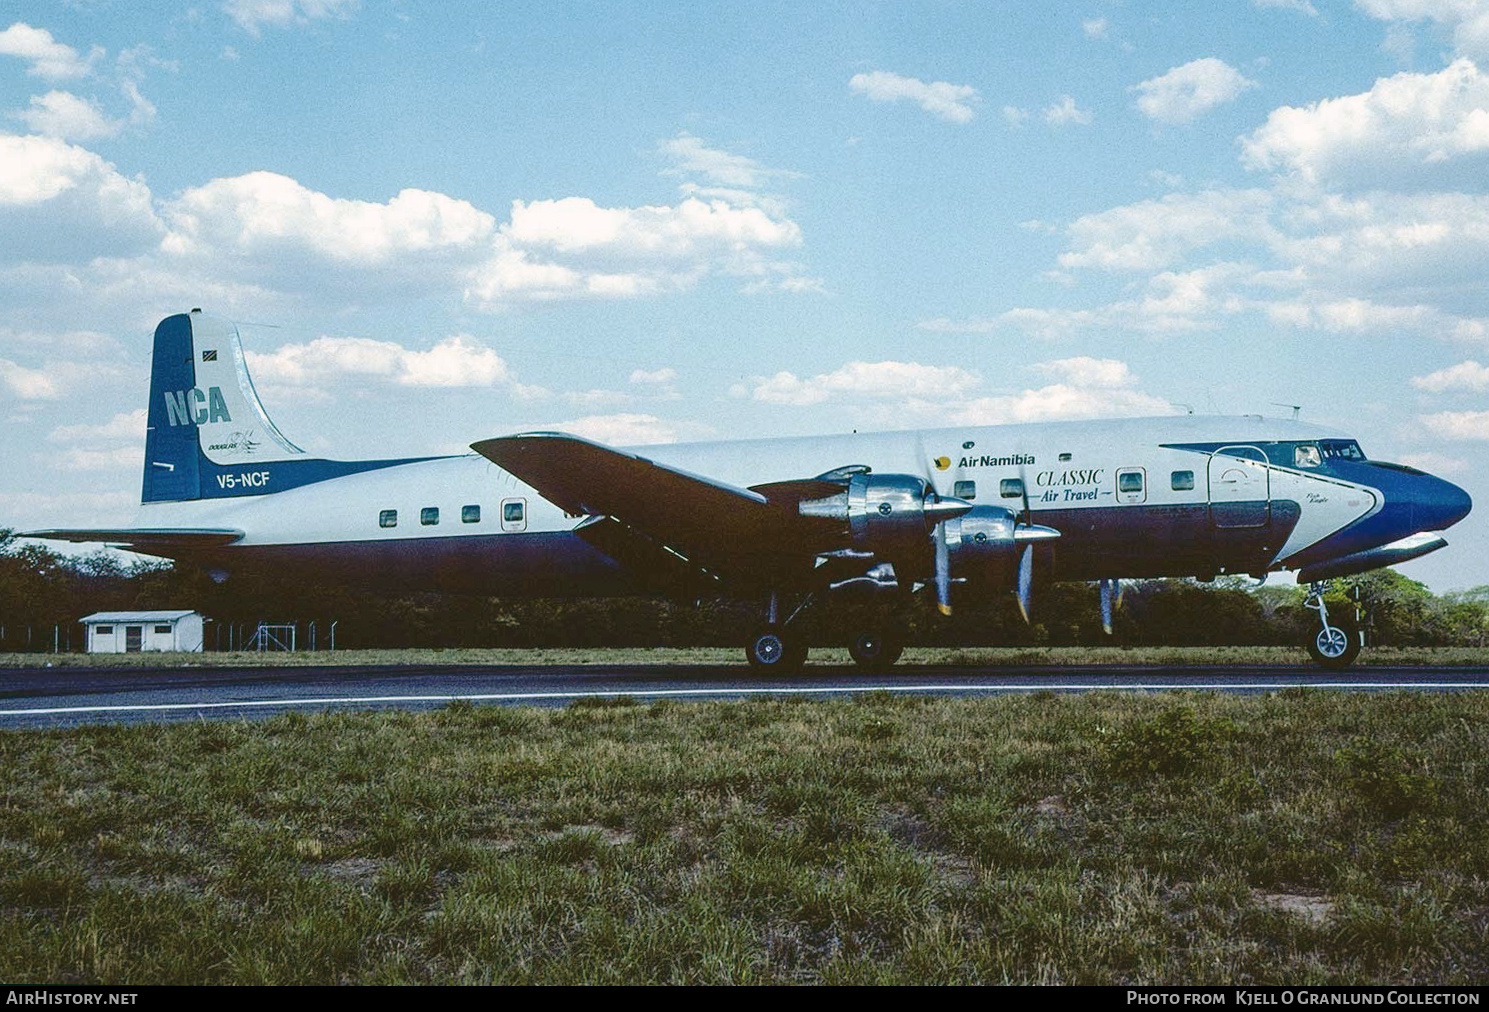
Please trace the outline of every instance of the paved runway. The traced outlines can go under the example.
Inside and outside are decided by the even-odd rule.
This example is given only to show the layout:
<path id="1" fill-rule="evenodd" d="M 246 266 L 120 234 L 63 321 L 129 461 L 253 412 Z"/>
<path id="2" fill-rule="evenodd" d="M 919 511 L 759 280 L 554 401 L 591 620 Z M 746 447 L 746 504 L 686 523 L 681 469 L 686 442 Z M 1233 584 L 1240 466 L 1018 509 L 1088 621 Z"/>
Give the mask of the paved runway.
<path id="1" fill-rule="evenodd" d="M 1358 667 L 1342 673 L 1301 666 L 1040 666 L 983 668 L 902 666 L 880 675 L 866 675 L 851 667 L 809 667 L 801 675 L 759 677 L 742 665 L 698 666 L 580 666 L 231 668 L 13 669 L 0 671 L 0 729 L 32 729 L 118 722 L 125 723 L 191 720 L 255 720 L 286 711 L 375 708 L 433 709 L 461 699 L 484 705 L 565 705 L 579 698 L 630 696 L 643 703 L 660 699 L 695 700 L 769 694 L 827 698 L 873 690 L 948 695 L 1020 692 L 1157 691 L 1180 688 L 1235 692 L 1258 692 L 1300 687 L 1349 691 L 1460 691 L 1489 689 L 1489 667 Z"/>

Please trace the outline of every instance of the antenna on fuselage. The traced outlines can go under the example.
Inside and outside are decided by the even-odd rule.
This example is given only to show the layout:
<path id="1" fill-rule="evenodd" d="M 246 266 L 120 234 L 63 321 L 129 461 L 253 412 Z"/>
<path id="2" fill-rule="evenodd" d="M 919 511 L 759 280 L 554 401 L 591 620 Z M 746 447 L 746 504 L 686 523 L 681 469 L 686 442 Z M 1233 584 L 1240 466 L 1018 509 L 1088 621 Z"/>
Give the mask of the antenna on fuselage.
<path id="1" fill-rule="evenodd" d="M 1279 406 L 1292 409 L 1292 420 L 1296 421 L 1300 419 L 1301 405 L 1289 404 L 1278 402 L 1270 402 L 1275 406 Z"/>

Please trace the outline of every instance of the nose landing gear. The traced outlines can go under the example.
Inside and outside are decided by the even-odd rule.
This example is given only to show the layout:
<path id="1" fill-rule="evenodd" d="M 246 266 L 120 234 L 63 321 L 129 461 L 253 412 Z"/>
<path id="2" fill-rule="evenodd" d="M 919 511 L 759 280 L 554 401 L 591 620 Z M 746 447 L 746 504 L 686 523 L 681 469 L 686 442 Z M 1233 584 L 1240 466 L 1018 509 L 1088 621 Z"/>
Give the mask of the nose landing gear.
<path id="1" fill-rule="evenodd" d="M 1305 606 L 1318 612 L 1321 628 L 1307 640 L 1305 645 L 1312 659 L 1323 667 L 1333 670 L 1348 668 L 1356 659 L 1361 649 L 1361 640 L 1358 626 L 1351 615 L 1330 616 L 1323 597 L 1330 585 L 1326 582 L 1310 583 Z"/>

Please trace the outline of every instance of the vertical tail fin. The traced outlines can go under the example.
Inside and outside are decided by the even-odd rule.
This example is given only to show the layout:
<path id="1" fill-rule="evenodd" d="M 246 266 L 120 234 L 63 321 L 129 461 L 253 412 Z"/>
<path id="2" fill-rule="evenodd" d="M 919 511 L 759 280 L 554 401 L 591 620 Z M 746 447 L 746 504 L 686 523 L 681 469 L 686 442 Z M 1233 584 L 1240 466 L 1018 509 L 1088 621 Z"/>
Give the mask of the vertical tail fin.
<path id="1" fill-rule="evenodd" d="M 142 503 L 262 494 L 269 491 L 271 471 L 257 465 L 308 459 L 304 451 L 287 440 L 268 417 L 249 375 L 235 325 L 194 311 L 164 319 L 155 331 L 142 492 Z"/>

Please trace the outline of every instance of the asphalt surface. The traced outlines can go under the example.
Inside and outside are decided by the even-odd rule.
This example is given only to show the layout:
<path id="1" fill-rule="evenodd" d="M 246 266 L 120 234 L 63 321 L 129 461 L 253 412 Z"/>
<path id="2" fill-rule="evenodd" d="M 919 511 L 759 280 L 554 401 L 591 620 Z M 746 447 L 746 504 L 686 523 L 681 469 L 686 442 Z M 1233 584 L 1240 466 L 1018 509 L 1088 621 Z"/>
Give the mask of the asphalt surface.
<path id="1" fill-rule="evenodd" d="M 1040 666 L 987 668 L 902 666 L 874 676 L 850 667 L 809 667 L 799 675 L 758 677 L 742 664 L 710 666 L 579 666 L 227 668 L 37 669 L 0 670 L 0 730 L 55 728 L 95 724 L 209 720 L 257 720 L 287 711 L 381 708 L 428 710 L 462 699 L 478 704 L 564 706 L 580 698 L 630 696 L 638 701 L 724 699 L 766 694 L 828 698 L 873 690 L 954 695 L 1020 692 L 1155 691 L 1186 689 L 1258 693 L 1300 687 L 1346 691 L 1463 691 L 1489 689 L 1489 667 L 1356 667 L 1342 673 L 1301 666 Z"/>

